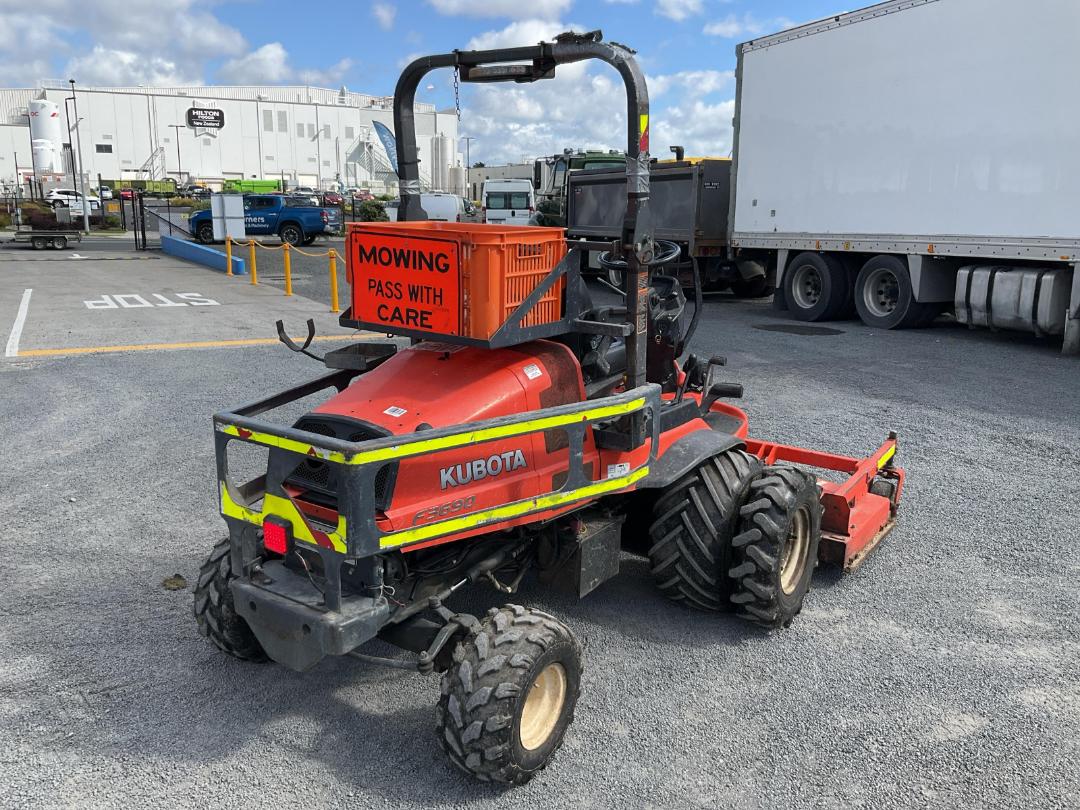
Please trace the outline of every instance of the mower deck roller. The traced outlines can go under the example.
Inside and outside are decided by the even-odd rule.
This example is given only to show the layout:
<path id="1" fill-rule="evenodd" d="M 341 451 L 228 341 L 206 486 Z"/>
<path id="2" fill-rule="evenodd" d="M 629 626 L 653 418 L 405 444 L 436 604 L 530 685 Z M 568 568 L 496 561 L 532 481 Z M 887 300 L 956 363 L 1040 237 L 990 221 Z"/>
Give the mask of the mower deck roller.
<path id="1" fill-rule="evenodd" d="M 853 569 L 894 525 L 903 484 L 894 435 L 866 459 L 849 458 L 751 439 L 745 412 L 722 400 L 740 397 L 742 387 L 724 380 L 724 358 L 684 356 L 701 308 L 699 284 L 691 320 L 681 284 L 663 269 L 679 252 L 654 241 L 648 206 L 648 104 L 646 86 L 630 51 L 590 32 L 527 48 L 428 56 L 407 66 L 394 95 L 404 222 L 350 226 L 347 253 L 351 301 L 341 323 L 411 338 L 411 345 L 356 343 L 322 357 L 332 374 L 214 417 L 220 505 L 230 534 L 204 564 L 194 598 L 199 629 L 224 651 L 247 660 L 271 659 L 296 670 L 308 669 L 330 654 L 442 675 L 438 738 L 453 764 L 481 779 L 522 784 L 550 762 L 572 720 L 581 678 L 581 647 L 567 627 L 548 614 L 509 603 L 481 618 L 453 611 L 445 603 L 457 590 L 479 584 L 513 595 L 526 575 L 583 598 L 617 573 L 623 551 L 647 557 L 661 594 L 699 609 L 732 612 L 769 628 L 788 625 L 801 609 L 818 559 Z M 567 243 L 560 229 L 471 226 L 422 221 L 412 110 L 415 88 L 430 68 L 454 67 L 464 81 L 532 81 L 551 77 L 559 64 L 595 57 L 615 66 L 626 84 L 629 116 L 626 207 L 621 238 L 611 243 Z M 622 306 L 595 306 L 580 273 L 589 250 L 601 250 L 623 279 Z M 247 481 L 229 463 L 239 444 L 263 448 L 266 467 Z M 325 400 L 290 426 L 267 420 L 273 410 L 325 392 Z M 381 659 L 361 652 L 376 637 L 409 652 L 409 659 Z M 283 343 L 314 358 L 307 347 L 294 345 L 278 322 Z"/>

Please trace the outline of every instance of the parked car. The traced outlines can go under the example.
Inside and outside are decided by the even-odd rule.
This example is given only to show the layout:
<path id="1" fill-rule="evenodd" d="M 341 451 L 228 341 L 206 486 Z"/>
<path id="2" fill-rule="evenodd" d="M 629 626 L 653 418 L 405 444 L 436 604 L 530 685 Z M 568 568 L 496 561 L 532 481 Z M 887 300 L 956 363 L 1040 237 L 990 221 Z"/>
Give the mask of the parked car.
<path id="1" fill-rule="evenodd" d="M 134 189 L 130 188 L 121 188 L 119 194 L 120 198 L 124 200 L 129 200 L 134 198 L 135 194 Z"/>
<path id="2" fill-rule="evenodd" d="M 297 186 L 297 187 L 290 189 L 288 193 L 295 194 L 317 195 L 318 191 L 314 188 L 309 186 Z"/>
<path id="3" fill-rule="evenodd" d="M 101 200 L 109 200 L 113 199 L 113 193 L 111 188 L 107 186 L 101 186 L 98 190 L 98 195 Z"/>
<path id="4" fill-rule="evenodd" d="M 61 207 L 78 208 L 82 208 L 82 195 L 77 191 L 73 189 L 58 188 L 50 191 L 46 196 L 45 201 L 55 209 Z M 86 199 L 89 205 L 90 210 L 94 210 L 100 207 L 100 199 L 94 195 L 89 195 Z"/>
<path id="5" fill-rule="evenodd" d="M 344 201 L 342 194 L 335 191 L 328 191 L 323 194 L 323 205 L 341 205 Z"/>
<path id="6" fill-rule="evenodd" d="M 428 220 L 435 221 L 461 222 L 467 220 L 468 210 L 465 199 L 457 195 L 439 192 L 421 193 L 421 206 L 427 216 Z M 397 221 L 400 201 L 392 200 L 384 203 L 384 208 L 390 221 Z"/>
<path id="7" fill-rule="evenodd" d="M 342 226 L 340 209 L 310 204 L 310 198 L 304 195 L 261 194 L 244 196 L 245 226 L 248 235 L 278 235 L 282 241 L 294 245 L 311 244 L 318 236 L 341 232 Z M 193 213 L 189 219 L 189 228 L 199 242 L 208 244 L 214 241 L 212 213 L 209 209 Z"/>
<path id="8" fill-rule="evenodd" d="M 483 202 L 484 222 L 491 224 L 514 225 L 529 225 L 535 211 L 535 197 L 532 182 L 527 179 L 486 180 L 483 189 Z"/>

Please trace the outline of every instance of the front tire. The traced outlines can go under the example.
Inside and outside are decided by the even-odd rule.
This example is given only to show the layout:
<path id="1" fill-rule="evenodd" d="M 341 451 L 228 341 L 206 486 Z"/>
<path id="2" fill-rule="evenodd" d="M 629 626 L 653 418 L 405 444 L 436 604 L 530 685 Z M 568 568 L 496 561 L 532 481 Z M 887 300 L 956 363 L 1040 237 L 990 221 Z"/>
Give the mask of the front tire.
<path id="1" fill-rule="evenodd" d="M 750 485 L 750 502 L 741 508 L 739 532 L 733 541 L 733 565 L 728 572 L 733 588 L 731 602 L 739 608 L 741 616 L 765 627 L 787 627 L 801 610 L 817 560 L 820 539 L 822 507 L 817 482 L 812 476 L 794 467 L 773 466 Z"/>
<path id="2" fill-rule="evenodd" d="M 305 236 L 300 226 L 292 223 L 289 223 L 281 227 L 279 234 L 280 238 L 283 243 L 287 243 L 293 246 L 299 246 L 304 242 Z"/>
<path id="3" fill-rule="evenodd" d="M 216 545 L 201 568 L 194 594 L 193 612 L 201 635 L 210 639 L 219 649 L 239 659 L 259 662 L 267 660 L 267 656 L 246 621 L 236 613 L 229 583 L 235 576 L 231 569 L 231 552 L 229 539 L 225 539 Z"/>
<path id="4" fill-rule="evenodd" d="M 741 450 L 732 449 L 707 460 L 662 492 L 654 507 L 654 520 L 649 530 L 652 543 L 649 553 L 652 574 L 659 590 L 667 598 L 704 611 L 720 611 L 728 608 L 731 584 L 725 574 L 730 565 L 731 542 L 737 526 L 740 506 L 744 503 L 751 483 L 761 472 L 761 461 Z"/>
<path id="5" fill-rule="evenodd" d="M 213 223 L 204 223 L 199 225 L 196 231 L 196 235 L 199 242 L 203 244 L 211 244 L 214 240 Z"/>
<path id="6" fill-rule="evenodd" d="M 455 766 L 481 780 L 517 785 L 526 783 L 552 760 L 572 720 L 580 689 L 581 647 L 569 629 L 550 615 L 512 604 L 499 609 L 492 609 L 482 623 L 459 643 L 454 651 L 454 664 L 442 677 L 442 694 L 436 714 L 440 743 Z"/>

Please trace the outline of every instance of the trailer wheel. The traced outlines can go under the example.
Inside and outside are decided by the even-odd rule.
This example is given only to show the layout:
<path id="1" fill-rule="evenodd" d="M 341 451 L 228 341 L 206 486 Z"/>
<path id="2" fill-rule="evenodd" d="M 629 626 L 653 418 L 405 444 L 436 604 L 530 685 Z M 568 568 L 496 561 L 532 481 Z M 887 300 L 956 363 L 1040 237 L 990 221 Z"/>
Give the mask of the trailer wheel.
<path id="1" fill-rule="evenodd" d="M 528 781 L 548 764 L 560 746 L 573 717 L 580 689 L 581 647 L 569 628 L 548 614 L 509 604 L 500 609 L 492 609 L 478 627 L 459 642 L 453 653 L 454 664 L 442 676 L 442 695 L 437 708 L 437 727 L 440 743 L 454 765 L 481 780 L 519 785 Z"/>
<path id="2" fill-rule="evenodd" d="M 259 662 L 267 660 L 266 654 L 245 620 L 235 612 L 229 581 L 234 578 L 231 568 L 230 541 L 226 539 L 216 545 L 201 568 L 194 594 L 193 610 L 200 634 L 208 638 L 221 650 L 239 659 Z"/>
<path id="3" fill-rule="evenodd" d="M 762 467 L 757 458 L 737 449 L 733 449 L 707 460 L 662 492 L 653 509 L 654 520 L 649 530 L 652 543 L 649 553 L 652 574 L 660 592 L 669 599 L 706 611 L 718 611 L 728 608 L 731 583 L 723 573 L 730 567 L 731 545 L 741 507 L 751 483 L 760 474 Z"/>
<path id="4" fill-rule="evenodd" d="M 821 531 L 821 514 L 820 491 L 814 477 L 794 467 L 775 466 L 768 469 L 750 485 L 749 501 L 740 511 L 739 532 L 733 540 L 733 564 L 728 573 L 733 585 L 731 601 L 740 611 L 740 616 L 767 627 L 788 626 L 800 611 L 816 564 Z"/>
<path id="5" fill-rule="evenodd" d="M 199 225 L 196 231 L 196 235 L 199 242 L 203 244 L 211 244 L 214 240 L 213 226 L 212 223 L 204 223 Z"/>
<path id="6" fill-rule="evenodd" d="M 48 244 L 48 240 L 44 237 L 36 236 L 31 239 L 32 245 L 35 250 L 41 250 L 46 248 Z"/>
<path id="7" fill-rule="evenodd" d="M 866 325 L 882 329 L 911 328 L 925 324 L 934 308 L 918 303 L 915 299 L 906 262 L 895 256 L 882 255 L 871 258 L 862 268 L 855 282 L 855 305 L 859 316 Z"/>
<path id="8" fill-rule="evenodd" d="M 798 320 L 809 321 L 822 321 L 836 318 L 850 300 L 851 290 L 848 274 L 840 261 L 827 254 L 804 252 L 791 261 L 783 275 L 784 298 L 789 312 Z"/>
<path id="9" fill-rule="evenodd" d="M 52 249 L 62 250 L 67 247 L 67 238 L 62 236 L 52 238 Z"/>

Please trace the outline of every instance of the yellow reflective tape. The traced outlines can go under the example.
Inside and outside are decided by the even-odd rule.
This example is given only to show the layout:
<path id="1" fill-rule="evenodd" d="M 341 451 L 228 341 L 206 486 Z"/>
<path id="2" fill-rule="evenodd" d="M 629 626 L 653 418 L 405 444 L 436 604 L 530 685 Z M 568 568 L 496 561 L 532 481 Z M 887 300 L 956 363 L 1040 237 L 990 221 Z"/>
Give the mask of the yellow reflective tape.
<path id="1" fill-rule="evenodd" d="M 444 437 L 418 441 L 376 450 L 362 451 L 347 459 L 342 452 L 322 450 L 309 444 L 274 435 L 240 428 L 228 424 L 220 426 L 221 432 L 257 443 L 306 455 L 314 455 L 321 459 L 340 464 L 359 465 L 408 457 L 498 439 L 512 437 L 545 430 L 582 421 L 593 421 L 634 412 L 644 407 L 646 402 L 643 397 L 626 403 L 589 409 L 564 415 L 547 417 L 509 425 L 479 429 Z M 241 429 L 245 435 L 241 437 Z"/>
<path id="2" fill-rule="evenodd" d="M 279 448 L 306 455 L 310 455 L 339 464 L 345 463 L 345 457 L 343 453 L 319 449 L 310 444 L 293 440 L 281 436 L 238 428 L 236 425 L 226 425 L 220 426 L 221 432 L 260 444 Z"/>
<path id="3" fill-rule="evenodd" d="M 406 457 L 503 438 L 507 438 L 545 430 L 581 421 L 593 421 L 634 412 L 644 407 L 646 399 L 640 398 L 626 403 L 580 411 L 570 414 L 542 418 L 509 425 L 479 429 L 444 437 L 414 442 L 404 445 L 375 450 L 363 451 L 352 456 L 346 463 L 355 465 Z"/>
<path id="4" fill-rule="evenodd" d="M 290 499 L 266 493 L 263 498 L 262 511 L 256 512 L 233 501 L 224 482 L 220 482 L 220 493 L 221 511 L 223 515 L 261 526 L 267 517 L 272 515 L 283 519 L 290 524 L 293 538 L 317 546 L 319 545 L 302 515 Z M 344 516 L 339 515 L 336 531 L 325 532 L 336 552 L 343 553 L 347 552 L 346 537 L 346 521 Z"/>
<path id="5" fill-rule="evenodd" d="M 509 504 L 440 522 L 384 535 L 380 539 L 380 548 L 393 548 L 477 527 L 487 523 L 505 520 L 548 509 L 629 487 L 648 474 L 649 466 L 643 466 L 625 476 L 594 483 L 588 486 L 568 492 L 553 493 L 528 500 Z"/>
<path id="6" fill-rule="evenodd" d="M 879 470 L 884 468 L 884 467 L 888 462 L 896 454 L 896 445 L 894 444 L 889 450 L 884 453 L 882 457 L 878 462 L 877 466 Z"/>
<path id="7" fill-rule="evenodd" d="M 643 134 L 648 130 L 649 120 L 649 114 L 643 114 L 638 117 L 640 118 L 639 125 L 639 138 Z"/>

